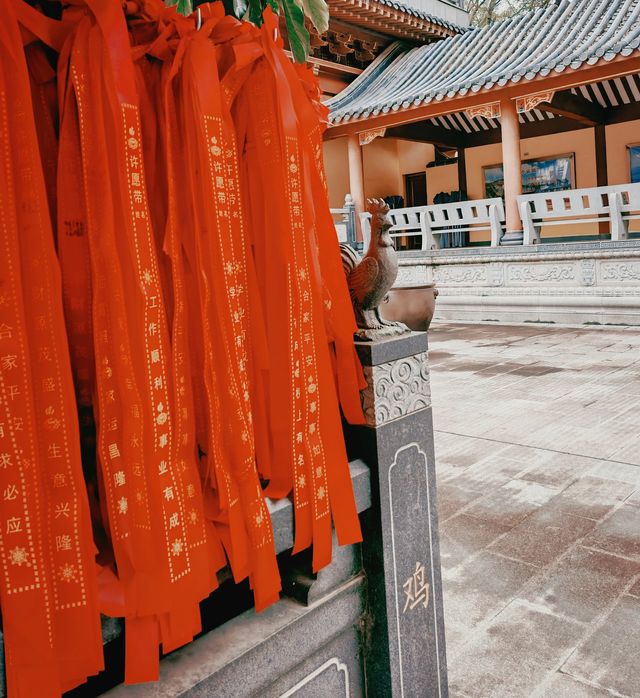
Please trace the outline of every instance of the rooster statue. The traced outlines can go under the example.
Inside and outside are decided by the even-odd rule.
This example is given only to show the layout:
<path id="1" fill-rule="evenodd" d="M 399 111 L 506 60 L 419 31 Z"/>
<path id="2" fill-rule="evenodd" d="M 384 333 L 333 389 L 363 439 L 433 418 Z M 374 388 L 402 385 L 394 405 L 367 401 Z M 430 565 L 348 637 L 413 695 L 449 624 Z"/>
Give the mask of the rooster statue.
<path id="1" fill-rule="evenodd" d="M 365 256 L 361 259 L 357 252 L 347 243 L 340 244 L 343 265 L 354 309 L 358 328 L 356 339 L 371 341 L 382 339 L 410 332 L 409 328 L 402 323 L 388 321 L 380 316 L 379 306 L 387 297 L 388 292 L 395 282 L 398 272 L 398 264 L 396 252 L 389 231 L 393 224 L 389 216 L 389 206 L 381 199 L 369 199 L 368 210 L 371 215 L 371 234 L 369 246 Z"/>

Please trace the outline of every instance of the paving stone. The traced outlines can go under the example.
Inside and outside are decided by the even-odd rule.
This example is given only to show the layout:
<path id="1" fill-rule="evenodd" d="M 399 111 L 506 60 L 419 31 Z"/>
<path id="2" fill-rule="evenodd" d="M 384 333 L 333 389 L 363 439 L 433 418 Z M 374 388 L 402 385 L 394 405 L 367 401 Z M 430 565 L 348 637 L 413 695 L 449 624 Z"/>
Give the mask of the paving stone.
<path id="1" fill-rule="evenodd" d="M 453 356 L 450 352 L 442 351 L 436 351 L 429 349 L 428 356 L 429 362 L 432 367 L 440 364 L 445 363 L 450 360 Z"/>
<path id="2" fill-rule="evenodd" d="M 476 490 L 469 490 L 450 484 L 445 483 L 439 485 L 437 490 L 438 500 L 438 516 L 441 523 L 449 519 L 456 514 L 462 509 L 484 495 Z"/>
<path id="3" fill-rule="evenodd" d="M 541 463 L 534 465 L 521 476 L 522 479 L 536 482 L 553 487 L 564 488 L 584 475 L 592 468 L 594 463 L 592 459 L 565 453 L 559 453 L 547 451 L 541 451 L 547 456 Z M 529 449 L 535 452 L 538 449 Z"/>
<path id="4" fill-rule="evenodd" d="M 541 689 L 532 695 L 538 698 L 574 698 L 611 698 L 611 693 L 602 689 L 580 682 L 569 676 L 556 671 L 552 676 L 551 680 L 547 681 Z"/>
<path id="5" fill-rule="evenodd" d="M 551 456 L 551 452 L 547 450 L 530 447 L 517 444 L 513 444 L 508 446 L 501 454 L 502 457 L 522 462 L 525 469 L 530 469 L 547 462 Z"/>
<path id="6" fill-rule="evenodd" d="M 545 606 L 554 613 L 583 622 L 589 623 L 610 607 L 621 594 L 633 578 L 640 573 L 640 564 L 605 553 L 576 546 L 564 558 L 553 565 L 534 582 L 534 586 L 528 588 L 523 598 L 533 603 Z"/>
<path id="7" fill-rule="evenodd" d="M 603 522 L 583 541 L 584 545 L 606 551 L 615 554 L 635 559 L 640 561 L 640 507 L 624 505 Z"/>
<path id="8" fill-rule="evenodd" d="M 636 582 L 631 588 L 628 593 L 633 596 L 640 598 L 640 577 Z"/>
<path id="9" fill-rule="evenodd" d="M 640 488 L 631 494 L 625 501 L 625 506 L 631 506 L 636 508 L 640 508 Z"/>
<path id="10" fill-rule="evenodd" d="M 589 476 L 585 476 L 565 489 L 558 498 L 557 503 L 565 509 L 567 513 L 595 520 L 600 520 L 616 506 L 622 502 L 633 493 L 636 488 L 628 483 Z"/>
<path id="11" fill-rule="evenodd" d="M 633 465 L 612 461 L 608 461 L 594 460 L 592 466 L 587 474 L 598 478 L 616 480 L 640 487 L 640 467 Z M 633 493 L 629 499 L 632 499 L 636 496 Z M 640 498 L 638 502 L 640 505 Z"/>
<path id="12" fill-rule="evenodd" d="M 530 409 L 519 410 L 515 406 L 508 420 L 505 417 L 504 413 L 498 415 L 498 422 L 488 423 L 484 429 L 480 428 L 479 431 L 488 438 L 507 441 L 513 443 L 522 442 L 533 447 L 554 448 L 548 440 L 541 444 L 530 439 L 527 434 L 523 434 L 523 424 L 527 424 L 527 429 L 533 431 L 542 430 L 547 431 L 554 423 L 558 423 L 565 415 L 551 413 L 548 409 L 541 414 Z M 502 403 L 507 401 L 500 397 Z"/>
<path id="13" fill-rule="evenodd" d="M 483 377 L 491 377 L 508 373 L 522 366 L 519 364 L 507 362 L 503 362 L 490 365 L 483 369 L 476 372 L 476 375 Z"/>
<path id="14" fill-rule="evenodd" d="M 516 478 L 524 469 L 522 462 L 496 455 L 484 460 L 468 468 L 459 474 L 458 478 L 453 484 L 463 488 L 475 490 L 486 494 Z"/>
<path id="15" fill-rule="evenodd" d="M 436 454 L 439 456 L 445 457 L 449 453 L 458 451 L 462 446 L 466 437 L 462 437 L 458 435 L 441 431 L 436 431 L 434 434 L 434 443 Z"/>
<path id="16" fill-rule="evenodd" d="M 460 469 L 442 462 L 438 460 L 436 456 L 436 468 L 437 480 L 439 484 L 438 486 L 456 478 L 460 473 Z"/>
<path id="17" fill-rule="evenodd" d="M 510 529 L 507 527 L 463 514 L 452 517 L 440 526 L 440 544 L 442 565 L 446 568 L 451 568 L 461 563 L 472 555 L 485 548 Z"/>
<path id="18" fill-rule="evenodd" d="M 550 366 L 542 364 L 533 364 L 535 365 L 524 366 L 513 371 L 514 375 L 533 376 L 541 376 L 561 372 L 563 369 L 554 366 Z"/>
<path id="19" fill-rule="evenodd" d="M 589 533 L 596 525 L 594 521 L 564 513 L 562 509 L 554 505 L 553 501 L 529 516 L 521 523 L 513 528 L 503 537 L 491 545 L 491 551 L 496 552 L 544 568 L 566 552 L 575 542 Z"/>
<path id="20" fill-rule="evenodd" d="M 640 654 L 640 599 L 629 596 L 623 596 L 601 626 L 569 657 L 561 668 L 562 672 L 580 680 L 595 684 L 605 689 L 613 690 L 624 696 L 640 696 L 640 671 L 638 671 L 638 658 Z"/>
<path id="21" fill-rule="evenodd" d="M 483 361 L 461 362 L 453 360 L 447 365 L 447 370 L 471 373 L 476 373 L 492 366 Z"/>
<path id="22" fill-rule="evenodd" d="M 640 697 L 635 659 L 639 654 L 640 559 L 631 530 L 640 538 L 640 523 L 632 511 L 640 512 L 640 442 L 637 418 L 640 408 L 640 336 L 637 328 L 593 329 L 530 326 L 448 324 L 435 322 L 430 332 L 430 350 L 443 354 L 431 371 L 439 486 L 453 487 L 443 496 L 443 513 L 455 512 L 443 525 L 445 615 L 452 696 L 463 698 L 544 698 L 615 695 Z M 606 615 L 621 597 L 626 605 L 609 619 Z M 483 496 L 461 508 L 470 490 Z M 595 640 L 609 622 L 611 639 Z M 557 667 L 566 659 L 572 675 Z M 607 623 L 587 640 L 604 616 Z M 537 569 L 523 560 L 546 566 Z M 502 549 L 507 558 L 490 551 Z M 577 537 L 586 527 L 585 539 Z"/>
<path id="23" fill-rule="evenodd" d="M 494 618 L 489 627 L 478 633 L 462 648 L 449 672 L 449 679 L 451 688 L 479 698 L 512 698 L 529 696 L 578 641 L 584 630 L 582 626 L 543 612 L 522 602 L 515 601 Z"/>
<path id="24" fill-rule="evenodd" d="M 533 567 L 486 552 L 482 552 L 476 557 L 452 569 L 443 569 L 443 579 L 445 618 L 445 624 L 452 623 L 468 632 L 472 631 L 481 621 L 496 614 L 513 600 L 536 572 Z"/>
<path id="25" fill-rule="evenodd" d="M 483 439 L 474 438 L 474 437 L 465 436 L 461 437 L 457 450 L 448 452 L 443 455 L 436 450 L 436 456 L 437 460 L 460 469 L 465 469 L 478 464 L 488 457 L 495 457 L 507 447 L 503 444 L 497 443 Z"/>
<path id="26" fill-rule="evenodd" d="M 456 654 L 459 648 L 469 638 L 469 632 L 467 628 L 456 623 L 452 620 L 448 620 L 446 616 L 446 606 L 445 609 L 445 627 L 446 649 L 448 661 L 448 665 L 450 665 L 452 657 Z"/>
<path id="27" fill-rule="evenodd" d="M 533 512 L 558 495 L 559 490 L 536 483 L 518 479 L 512 479 L 482 499 L 470 506 L 464 513 L 505 526 L 515 526 Z"/>
<path id="28" fill-rule="evenodd" d="M 610 428 L 606 429 L 595 429 L 585 424 L 581 426 L 566 423 L 559 419 L 528 435 L 523 438 L 523 443 L 540 448 L 546 448 L 552 450 L 571 452 L 575 454 L 597 458 L 608 459 L 618 450 L 620 440 L 628 436 L 627 432 Z"/>
<path id="29" fill-rule="evenodd" d="M 614 451 L 611 457 L 611 459 L 640 466 L 640 447 L 637 442 L 632 442 L 624 445 L 619 449 Z"/>
<path id="30" fill-rule="evenodd" d="M 505 423 L 505 417 L 499 408 L 495 408 L 495 414 L 488 408 L 486 402 L 468 402 L 465 408 L 460 410 L 456 417 L 459 430 L 464 432 L 467 436 L 485 440 L 489 439 L 489 443 L 494 443 L 495 449 L 499 448 L 504 445 L 504 440 L 499 427 Z M 451 420 L 444 414 L 437 416 L 434 410 L 434 423 L 436 429 L 451 428 Z M 464 395 L 458 399 L 459 403 L 468 399 Z M 479 413 L 483 415 L 481 421 L 477 420 Z M 497 400 L 496 391 L 491 394 Z"/>

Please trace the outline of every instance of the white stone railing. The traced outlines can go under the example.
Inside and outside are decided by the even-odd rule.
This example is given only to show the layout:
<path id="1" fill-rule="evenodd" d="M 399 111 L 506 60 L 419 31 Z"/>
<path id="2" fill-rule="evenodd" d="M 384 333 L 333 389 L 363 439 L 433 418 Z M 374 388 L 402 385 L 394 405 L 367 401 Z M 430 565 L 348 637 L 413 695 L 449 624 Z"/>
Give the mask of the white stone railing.
<path id="1" fill-rule="evenodd" d="M 606 222 L 610 224 L 611 241 L 628 239 L 629 221 L 640 219 L 640 183 L 620 185 L 523 195 L 517 198 L 524 229 L 523 245 L 527 245 L 540 243 L 540 232 L 542 227 L 574 224 L 581 225 Z"/>
<path id="2" fill-rule="evenodd" d="M 491 246 L 498 246 L 503 230 L 505 218 L 504 205 L 501 198 L 456 202 L 390 210 L 390 216 L 394 224 L 390 231 L 390 235 L 395 238 L 404 237 L 421 237 L 421 251 L 441 249 L 441 237 L 448 234 L 491 231 Z M 366 250 L 370 234 L 370 216 L 366 213 L 361 215 L 361 221 Z"/>
<path id="3" fill-rule="evenodd" d="M 517 198 L 524 230 L 523 245 L 533 245 L 541 242 L 541 228 L 550 226 L 585 225 L 597 223 L 608 223 L 612 241 L 625 240 L 629 235 L 629 225 L 632 220 L 640 220 L 640 183 L 522 195 Z M 393 238 L 420 237 L 420 250 L 425 251 L 437 250 L 443 247 L 442 236 L 451 234 L 490 231 L 492 247 L 498 247 L 505 227 L 505 210 L 502 198 L 495 198 L 394 209 L 389 212 L 394 225 L 389 232 Z M 360 213 L 360 220 L 366 251 L 370 236 L 370 213 Z"/>

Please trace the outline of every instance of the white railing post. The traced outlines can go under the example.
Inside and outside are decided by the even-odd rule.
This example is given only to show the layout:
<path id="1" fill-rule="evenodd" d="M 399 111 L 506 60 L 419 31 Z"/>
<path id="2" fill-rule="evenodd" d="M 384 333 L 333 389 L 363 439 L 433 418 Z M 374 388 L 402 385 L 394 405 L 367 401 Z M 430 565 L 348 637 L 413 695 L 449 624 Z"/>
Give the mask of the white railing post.
<path id="1" fill-rule="evenodd" d="M 617 191 L 609 194 L 610 217 L 611 229 L 611 241 L 618 241 L 628 239 L 628 222 L 623 217 L 622 212 L 623 202 L 621 192 Z"/>
<path id="2" fill-rule="evenodd" d="M 491 236 L 491 247 L 498 247 L 500 243 L 500 239 L 502 235 L 502 224 L 500 212 L 496 204 L 491 204 L 489 208 L 489 213 Z"/>
<path id="3" fill-rule="evenodd" d="M 424 206 L 419 212 L 420 227 L 422 235 L 422 241 L 421 250 L 423 251 L 437 249 L 438 246 L 434 236 L 433 236 L 429 220 L 428 209 Z"/>
<path id="4" fill-rule="evenodd" d="M 538 231 L 532 216 L 529 202 L 525 201 L 520 201 L 520 208 L 521 218 L 523 225 L 523 245 L 539 244 L 539 236 Z"/>

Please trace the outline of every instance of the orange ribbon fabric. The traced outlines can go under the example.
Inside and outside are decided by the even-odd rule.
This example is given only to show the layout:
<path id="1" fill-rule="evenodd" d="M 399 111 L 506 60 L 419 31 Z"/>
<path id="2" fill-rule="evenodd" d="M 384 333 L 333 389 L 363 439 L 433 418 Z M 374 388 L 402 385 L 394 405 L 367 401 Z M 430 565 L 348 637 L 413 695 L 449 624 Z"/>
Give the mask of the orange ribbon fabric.
<path id="1" fill-rule="evenodd" d="M 0 241 L 11 263 L 0 271 L 0 492 L 0 537 L 5 557 L 2 602 L 10 696 L 58 695 L 102 668 L 98 610 L 126 618 L 126 683 L 157 679 L 160 644 L 166 653 L 190 641 L 201 630 L 198 603 L 217 587 L 216 573 L 229 561 L 236 582 L 249 577 L 258 611 L 279 599 L 280 582 L 266 497 L 294 496 L 295 553 L 312 545 L 314 571 L 331 561 L 332 523 L 342 544 L 357 542 L 361 537 L 342 434 L 340 407 L 349 422 L 363 421 L 358 392 L 364 382 L 353 346 L 355 323 L 328 204 L 321 157 L 322 114 L 313 77 L 290 64 L 277 37 L 277 18 L 267 9 L 262 29 L 224 16 L 222 4 L 201 5 L 202 28 L 157 0 L 141 0 L 124 8 L 112 0 L 72 0 L 57 23 L 18 0 L 10 0 L 10 23 L 0 28 L 0 112 L 6 186 L 0 192 L 3 222 Z M 59 53 L 56 73 L 40 40 Z M 28 642 L 17 621 L 28 617 Z"/>
<path id="2" fill-rule="evenodd" d="M 354 504 L 339 415 L 329 342 L 333 341 L 338 355 L 338 384 L 343 386 L 343 409 L 353 421 L 363 421 L 356 393 L 360 378 L 352 341 L 355 324 L 344 278 L 338 279 L 339 255 L 327 203 L 326 190 L 320 185 L 315 147 L 320 145 L 318 116 L 295 70 L 273 38 L 277 31 L 277 19 L 268 9 L 262 30 L 238 27 L 236 38 L 229 43 L 229 29 L 221 26 L 222 51 L 234 51 L 235 60 L 227 55 L 221 62 L 229 66 L 223 81 L 245 155 L 244 174 L 254 258 L 266 323 L 269 366 L 265 399 L 272 443 L 267 496 L 286 496 L 293 490 L 296 515 L 295 553 L 313 544 L 313 567 L 316 571 L 331 560 L 332 517 L 340 543 L 360 541 L 360 528 Z M 318 249 L 329 241 L 329 252 L 320 257 Z M 248 56 L 253 63 L 250 71 L 243 68 Z M 342 310 L 341 315 L 331 310 L 335 302 Z M 325 208 L 327 217 L 318 216 L 317 209 Z M 273 192 L 283 192 L 285 196 L 273 196 Z M 344 386 L 352 386 L 352 397 Z"/>
<path id="3" fill-rule="evenodd" d="M 8 694 L 12 697 L 57 696 L 102 669 L 102 650 L 88 503 L 83 481 L 76 411 L 63 314 L 61 285 L 37 135 L 28 70 L 17 18 L 10 3 L 0 26 L 0 121 L 3 185 L 0 189 L 0 245 L 3 262 L 0 271 L 0 544 L 2 555 L 2 584 L 0 591 L 5 641 Z M 38 76 L 32 71 L 31 78 L 38 84 Z"/>

